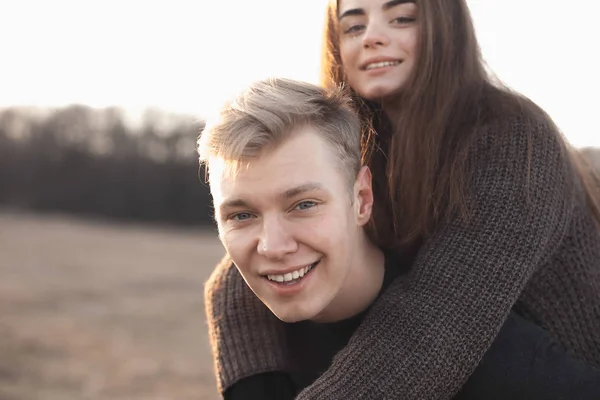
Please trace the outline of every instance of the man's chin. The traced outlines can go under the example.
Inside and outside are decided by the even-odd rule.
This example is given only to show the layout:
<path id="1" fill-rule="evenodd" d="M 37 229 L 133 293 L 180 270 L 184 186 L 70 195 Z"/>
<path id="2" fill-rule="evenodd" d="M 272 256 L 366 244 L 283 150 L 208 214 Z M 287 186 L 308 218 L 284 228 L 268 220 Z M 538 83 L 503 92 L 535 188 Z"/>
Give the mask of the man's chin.
<path id="1" fill-rule="evenodd" d="M 294 310 L 284 310 L 278 307 L 269 307 L 269 308 L 277 318 L 286 323 L 295 323 L 303 321 L 308 320 L 314 317 L 314 313 L 307 312 L 306 310 L 302 310 L 298 309 Z"/>

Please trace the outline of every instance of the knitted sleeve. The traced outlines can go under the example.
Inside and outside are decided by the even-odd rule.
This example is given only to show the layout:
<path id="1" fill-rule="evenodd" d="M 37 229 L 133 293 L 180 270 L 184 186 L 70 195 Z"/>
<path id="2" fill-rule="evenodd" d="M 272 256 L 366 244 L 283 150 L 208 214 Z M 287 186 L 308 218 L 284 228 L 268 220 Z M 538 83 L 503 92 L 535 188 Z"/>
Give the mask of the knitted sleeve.
<path id="1" fill-rule="evenodd" d="M 471 157 L 471 177 L 469 189 L 472 210 L 468 222 L 458 217 L 441 226 L 421 249 L 410 273 L 397 278 L 374 306 L 345 348 L 337 354 L 330 368 L 316 381 L 299 395 L 297 399 L 450 399 L 473 372 L 492 342 L 527 282 L 539 266 L 545 262 L 562 240 L 570 217 L 573 177 L 565 147 L 552 124 L 544 122 L 528 125 L 518 118 L 489 126 L 482 130 Z"/>
<path id="2" fill-rule="evenodd" d="M 209 336 L 218 388 L 221 394 L 234 383 L 249 376 L 271 371 L 286 371 L 290 369 L 285 341 L 284 326 L 248 287 L 229 257 L 225 256 L 217 266 L 205 285 L 204 296 Z"/>

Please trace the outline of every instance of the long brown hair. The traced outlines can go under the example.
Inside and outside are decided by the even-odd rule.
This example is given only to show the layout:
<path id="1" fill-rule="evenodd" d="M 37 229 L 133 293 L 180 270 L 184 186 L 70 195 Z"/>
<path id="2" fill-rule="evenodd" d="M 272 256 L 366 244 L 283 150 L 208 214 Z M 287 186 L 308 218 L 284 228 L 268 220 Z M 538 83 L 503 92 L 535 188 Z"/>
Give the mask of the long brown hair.
<path id="1" fill-rule="evenodd" d="M 482 59 L 471 16 L 465 0 L 418 0 L 419 40 L 417 52 L 418 58 L 411 77 L 402 95 L 399 119 L 392 124 L 382 115 L 381 106 L 361 99 L 354 93 L 364 125 L 363 156 L 373 170 L 374 190 L 377 204 L 370 233 L 379 245 L 389 248 L 404 249 L 412 247 L 432 232 L 440 221 L 457 213 L 468 215 L 466 188 L 468 179 L 467 150 L 476 138 L 477 127 L 499 116 L 518 112 L 526 117 L 547 117 L 544 112 L 531 101 L 505 87 L 488 72 Z M 337 0 L 330 0 L 325 20 L 321 67 L 321 84 L 327 86 L 344 84 L 345 78 L 339 50 L 339 44 Z M 600 221 L 600 207 L 591 194 L 591 182 L 586 179 L 587 197 L 596 218 Z M 392 125 L 398 128 L 392 133 Z"/>

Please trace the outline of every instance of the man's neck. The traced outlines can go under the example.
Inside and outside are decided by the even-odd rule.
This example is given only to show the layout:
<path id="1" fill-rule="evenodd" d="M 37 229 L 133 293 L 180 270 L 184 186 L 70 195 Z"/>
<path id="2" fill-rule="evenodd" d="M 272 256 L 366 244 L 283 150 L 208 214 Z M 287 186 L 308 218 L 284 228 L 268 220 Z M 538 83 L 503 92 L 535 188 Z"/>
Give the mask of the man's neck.
<path id="1" fill-rule="evenodd" d="M 350 318 L 359 314 L 371 306 L 377 297 L 382 287 L 385 273 L 385 257 L 382 251 L 368 240 L 365 234 L 360 247 L 361 251 L 358 251 L 342 288 L 334 300 L 329 306 L 327 311 L 313 320 L 316 322 L 335 322 Z"/>

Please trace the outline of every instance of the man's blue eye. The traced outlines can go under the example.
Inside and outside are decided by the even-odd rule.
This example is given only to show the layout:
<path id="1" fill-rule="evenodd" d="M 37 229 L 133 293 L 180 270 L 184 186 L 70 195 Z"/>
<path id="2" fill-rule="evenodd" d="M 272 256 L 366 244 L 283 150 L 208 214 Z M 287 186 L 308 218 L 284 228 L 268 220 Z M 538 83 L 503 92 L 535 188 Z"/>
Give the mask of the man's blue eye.
<path id="1" fill-rule="evenodd" d="M 244 213 L 240 213 L 233 215 L 231 219 L 239 221 L 242 221 L 250 218 L 253 216 L 249 213 L 248 213 L 242 212 Z"/>
<path id="2" fill-rule="evenodd" d="M 316 205 L 316 202 L 312 201 L 303 201 L 296 206 L 297 209 L 302 210 L 310 209 Z"/>

